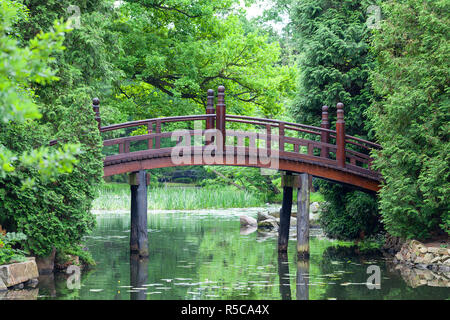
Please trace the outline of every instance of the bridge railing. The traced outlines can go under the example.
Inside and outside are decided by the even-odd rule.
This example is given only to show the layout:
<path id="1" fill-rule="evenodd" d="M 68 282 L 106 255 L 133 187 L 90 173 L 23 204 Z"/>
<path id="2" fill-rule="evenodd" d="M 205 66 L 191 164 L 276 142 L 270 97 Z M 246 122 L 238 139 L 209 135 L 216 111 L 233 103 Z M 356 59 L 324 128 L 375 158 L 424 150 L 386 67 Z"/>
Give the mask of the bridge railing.
<path id="1" fill-rule="evenodd" d="M 93 100 L 93 108 L 100 132 L 105 136 L 104 147 L 118 146 L 115 151 L 111 149 L 112 154 L 128 154 L 136 151 L 165 149 L 173 147 L 174 143 L 161 143 L 161 139 L 170 139 L 174 132 L 174 127 L 170 128 L 169 124 L 176 124 L 176 127 L 186 129 L 191 137 L 202 136 L 202 145 L 216 144 L 222 140 L 224 150 L 228 147 L 235 147 L 260 148 L 262 140 L 269 154 L 275 150 L 282 156 L 293 159 L 300 158 L 352 170 L 366 173 L 371 170 L 372 159 L 369 152 L 373 149 L 381 149 L 380 145 L 360 138 L 345 134 L 344 107 L 342 103 L 337 103 L 337 113 L 336 130 L 330 129 L 330 122 L 328 116 L 328 106 L 322 106 L 322 119 L 320 127 L 272 119 L 226 114 L 225 95 L 225 87 L 219 86 L 216 107 L 214 105 L 214 90 L 208 90 L 206 114 L 185 116 L 178 116 L 140 120 L 105 126 L 101 126 L 98 98 Z M 216 141 L 205 134 L 207 130 L 221 133 L 223 138 Z M 203 122 L 201 130 L 196 129 L 192 130 L 194 121 Z M 253 127 L 253 131 L 243 131 L 242 127 Z M 140 143 L 140 148 L 130 147 L 135 143 Z M 135 129 L 140 129 L 136 135 L 130 135 Z M 180 144 L 182 139 L 180 136 L 175 143 Z M 121 131 L 122 136 L 118 138 L 117 133 Z M 146 141 L 144 146 L 142 141 Z"/>

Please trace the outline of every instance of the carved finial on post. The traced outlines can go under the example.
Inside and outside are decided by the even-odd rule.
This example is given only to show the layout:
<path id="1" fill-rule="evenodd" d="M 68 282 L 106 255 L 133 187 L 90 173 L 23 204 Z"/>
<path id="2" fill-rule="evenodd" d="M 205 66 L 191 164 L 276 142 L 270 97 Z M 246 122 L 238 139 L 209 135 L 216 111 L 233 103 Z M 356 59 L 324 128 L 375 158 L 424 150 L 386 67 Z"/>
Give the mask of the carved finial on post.
<path id="1" fill-rule="evenodd" d="M 95 113 L 95 120 L 97 121 L 98 125 L 98 129 L 100 129 L 101 125 L 101 121 L 99 109 L 100 100 L 97 98 L 93 98 L 92 103 L 93 110 Z"/>
<path id="2" fill-rule="evenodd" d="M 206 114 L 215 114 L 216 111 L 214 107 L 214 90 L 210 89 L 207 92 L 207 99 Z M 214 118 L 211 117 L 206 119 L 206 130 L 213 129 L 215 124 Z M 206 139 L 206 145 L 208 145 L 212 143 L 213 139 L 213 137 L 211 137 Z"/>
<path id="3" fill-rule="evenodd" d="M 214 90 L 210 89 L 207 92 L 207 99 L 206 114 L 213 114 L 215 113 L 214 102 Z M 212 118 L 207 118 L 206 123 L 206 129 L 210 129 L 214 128 L 214 119 Z"/>
<path id="4" fill-rule="evenodd" d="M 338 103 L 337 106 L 337 111 L 336 134 L 336 143 L 337 147 L 336 156 L 337 163 L 339 167 L 345 167 L 346 156 L 345 155 L 345 130 L 344 111 L 344 107 L 343 103 Z"/>
<path id="5" fill-rule="evenodd" d="M 225 148 L 226 135 L 225 122 L 226 113 L 225 98 L 225 87 L 223 86 L 219 86 L 218 89 L 218 96 L 216 110 L 216 128 L 222 135 L 222 140 L 218 139 L 216 140 L 218 141 L 222 141 L 222 149 L 224 152 Z"/>
<path id="6" fill-rule="evenodd" d="M 330 125 L 328 117 L 328 105 L 327 107 L 326 105 L 322 107 L 322 117 L 321 128 L 328 129 L 330 128 Z M 329 143 L 329 132 L 322 131 L 321 134 L 321 142 L 325 143 Z M 329 158 L 329 151 L 327 147 L 322 147 L 321 150 L 321 157 Z"/>

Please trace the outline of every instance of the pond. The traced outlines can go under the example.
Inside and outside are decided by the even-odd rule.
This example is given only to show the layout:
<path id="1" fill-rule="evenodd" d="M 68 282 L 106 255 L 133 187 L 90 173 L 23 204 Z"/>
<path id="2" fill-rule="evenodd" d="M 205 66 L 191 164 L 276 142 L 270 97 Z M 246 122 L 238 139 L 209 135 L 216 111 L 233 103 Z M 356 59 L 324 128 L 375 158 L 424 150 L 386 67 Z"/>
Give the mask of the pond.
<path id="1" fill-rule="evenodd" d="M 91 270 L 82 272 L 79 290 L 69 285 L 67 275 L 57 274 L 40 278 L 38 299 L 104 299 L 108 300 L 175 299 L 197 300 L 216 299 L 267 299 L 271 300 L 290 299 L 312 300 L 327 299 L 444 299 L 449 297 L 449 288 L 427 286 L 411 287 L 402 277 L 400 273 L 388 259 L 379 254 L 362 254 L 354 247 L 340 246 L 338 242 L 328 240 L 321 235 L 320 229 L 311 229 L 311 255 L 308 261 L 297 261 L 295 238 L 291 237 L 288 253 L 284 255 L 277 255 L 277 234 L 255 232 L 246 234 L 240 230 L 239 215 L 246 214 L 256 217 L 257 208 L 184 212 L 150 212 L 148 218 L 150 255 L 148 259 L 140 259 L 129 254 L 130 217 L 128 213 L 98 213 L 96 231 L 86 238 L 86 243 L 98 265 Z M 378 290 L 367 285 L 372 272 L 367 272 L 370 265 L 380 269 L 380 285 Z M 295 235 L 295 226 L 291 231 Z"/>

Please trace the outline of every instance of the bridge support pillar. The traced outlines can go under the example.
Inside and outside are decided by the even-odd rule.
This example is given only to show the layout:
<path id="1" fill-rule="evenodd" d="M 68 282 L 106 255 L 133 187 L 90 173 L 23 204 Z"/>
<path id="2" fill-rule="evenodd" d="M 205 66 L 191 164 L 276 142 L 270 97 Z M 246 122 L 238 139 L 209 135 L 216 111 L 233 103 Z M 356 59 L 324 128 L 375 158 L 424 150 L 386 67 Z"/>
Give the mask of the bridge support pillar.
<path id="1" fill-rule="evenodd" d="M 293 189 L 297 176 L 293 176 L 292 172 L 286 171 L 288 172 L 283 172 L 281 177 L 282 179 L 281 185 L 283 188 L 283 195 L 282 206 L 280 212 L 280 223 L 278 239 L 278 252 L 285 252 L 287 251 L 289 236 L 290 222 L 292 207 L 293 193 Z"/>
<path id="2" fill-rule="evenodd" d="M 299 185 L 297 196 L 297 252 L 299 257 L 309 257 L 309 217 L 310 195 L 310 175 L 305 173 L 301 173 L 299 177 L 300 187 Z"/>
<path id="3" fill-rule="evenodd" d="M 131 192 L 131 223 L 130 246 L 130 251 L 142 257 L 146 257 L 149 255 L 148 248 L 147 216 L 147 174 L 144 169 L 139 171 L 131 173 L 129 176 L 129 180 Z"/>

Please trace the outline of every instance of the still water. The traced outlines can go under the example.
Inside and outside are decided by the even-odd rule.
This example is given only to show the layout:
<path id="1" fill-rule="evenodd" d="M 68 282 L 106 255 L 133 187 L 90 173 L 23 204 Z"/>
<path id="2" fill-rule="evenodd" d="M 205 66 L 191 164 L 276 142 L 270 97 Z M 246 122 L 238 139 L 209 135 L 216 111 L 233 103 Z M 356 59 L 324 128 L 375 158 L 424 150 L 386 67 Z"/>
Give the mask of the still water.
<path id="1" fill-rule="evenodd" d="M 313 229 L 311 233 L 311 255 L 309 261 L 297 261 L 295 239 L 291 238 L 287 255 L 277 255 L 277 235 L 263 234 L 256 232 L 246 234 L 240 228 L 239 215 L 244 213 L 256 217 L 256 210 L 249 209 L 224 211 L 176 212 L 150 212 L 148 220 L 150 258 L 143 260 L 129 254 L 130 216 L 126 213 L 103 213 L 97 215 L 97 228 L 86 240 L 87 245 L 98 265 L 91 270 L 82 272 L 79 290 L 73 287 L 76 282 L 67 281 L 67 275 L 60 274 L 40 278 L 38 299 L 105 299 L 112 300 L 147 299 L 183 299 L 192 300 L 219 299 L 300 299 L 304 300 L 331 299 L 449 299 L 450 288 L 423 285 L 413 288 L 388 259 L 379 254 L 362 254 L 353 247 L 342 246 L 321 236 L 320 230 Z M 380 271 L 380 287 L 371 289 L 367 285 L 373 272 L 368 272 L 368 266 L 378 266 Z M 295 226 L 291 231 L 295 235 Z"/>

